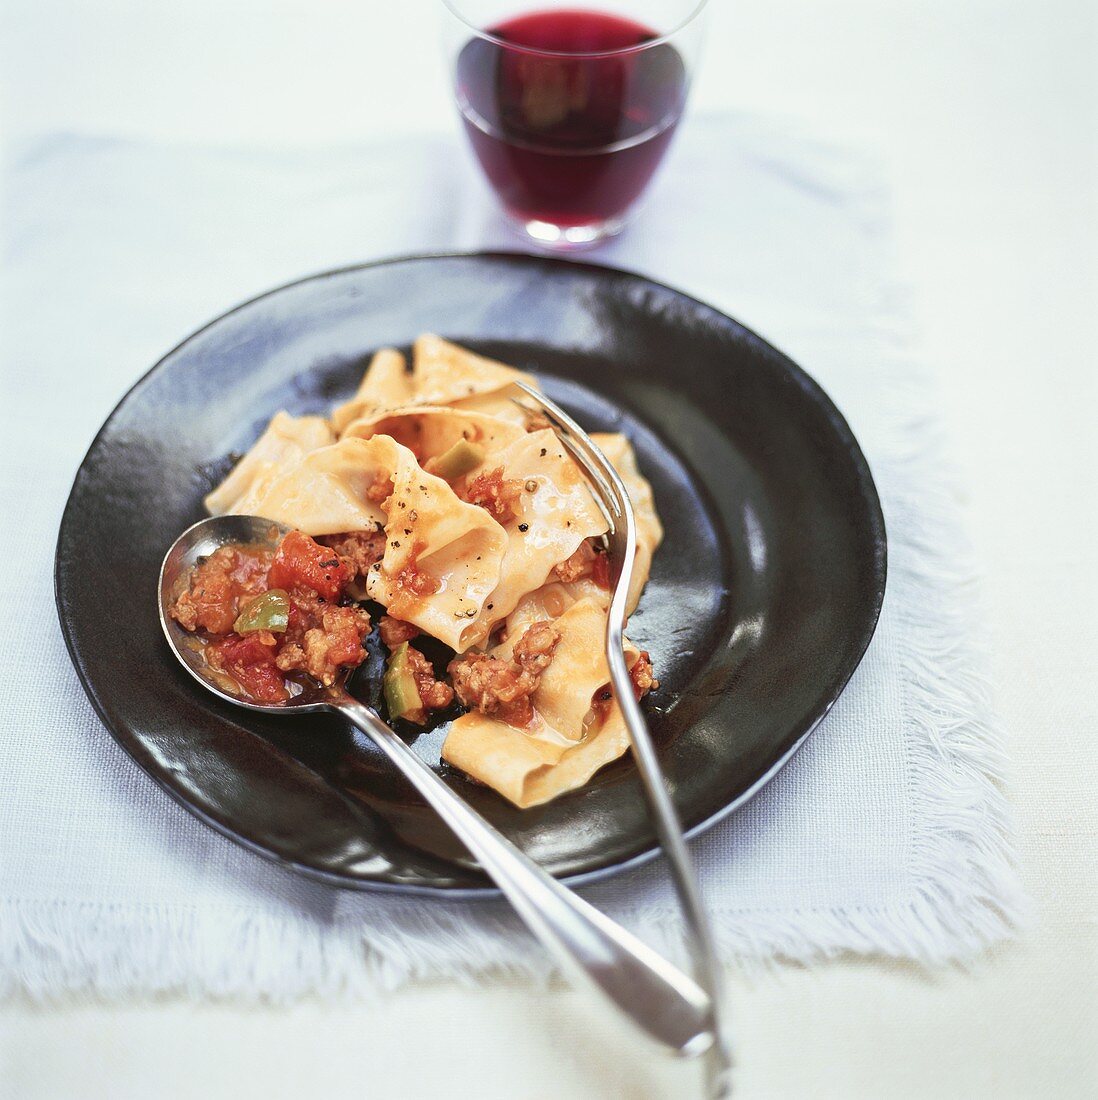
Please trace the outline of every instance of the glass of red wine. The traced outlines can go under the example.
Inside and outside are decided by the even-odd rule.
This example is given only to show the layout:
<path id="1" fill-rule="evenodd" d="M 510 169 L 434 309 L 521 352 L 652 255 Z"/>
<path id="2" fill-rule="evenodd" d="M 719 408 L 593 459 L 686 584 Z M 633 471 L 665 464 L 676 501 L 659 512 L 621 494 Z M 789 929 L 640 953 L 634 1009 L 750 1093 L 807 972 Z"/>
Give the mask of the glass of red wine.
<path id="1" fill-rule="evenodd" d="M 532 9 L 519 9 L 498 0 L 443 0 L 448 11 L 446 38 L 458 107 L 474 153 L 510 220 L 533 240 L 560 249 L 588 247 L 619 231 L 626 223 L 668 149 L 684 108 L 701 35 L 705 0 L 593 0 L 599 7 L 534 0 Z"/>

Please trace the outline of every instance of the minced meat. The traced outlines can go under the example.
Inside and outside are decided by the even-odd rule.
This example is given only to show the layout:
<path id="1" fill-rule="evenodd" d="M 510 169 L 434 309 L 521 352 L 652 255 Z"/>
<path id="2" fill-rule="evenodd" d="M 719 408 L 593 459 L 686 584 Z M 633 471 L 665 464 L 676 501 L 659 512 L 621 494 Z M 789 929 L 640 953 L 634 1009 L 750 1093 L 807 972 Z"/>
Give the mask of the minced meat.
<path id="1" fill-rule="evenodd" d="M 516 479 L 503 477 L 502 468 L 497 468 L 489 472 L 476 475 L 461 488 L 458 494 L 465 501 L 483 508 L 501 524 L 506 523 L 518 514 L 517 504 L 524 485 Z"/>
<path id="2" fill-rule="evenodd" d="M 386 537 L 383 529 L 375 531 L 357 531 L 318 537 L 317 542 L 332 549 L 350 571 L 353 577 L 364 580 L 370 567 L 384 556 Z"/>
<path id="3" fill-rule="evenodd" d="M 413 646 L 409 646 L 407 652 L 409 664 L 421 702 L 425 710 L 438 710 L 450 705 L 454 698 L 454 690 L 447 684 L 436 679 L 433 667 L 426 657 Z"/>
<path id="4" fill-rule="evenodd" d="M 394 649 L 405 641 L 409 641 L 419 635 L 420 631 L 418 627 L 413 624 L 389 615 L 384 615 L 381 619 L 379 625 L 379 631 L 382 642 L 390 649 Z"/>
<path id="5" fill-rule="evenodd" d="M 511 660 L 474 653 L 467 654 L 450 662 L 448 668 L 458 700 L 464 705 L 519 727 L 529 726 L 533 716 L 531 698 L 560 641 L 560 632 L 550 622 L 539 622 L 530 626 L 515 646 Z"/>

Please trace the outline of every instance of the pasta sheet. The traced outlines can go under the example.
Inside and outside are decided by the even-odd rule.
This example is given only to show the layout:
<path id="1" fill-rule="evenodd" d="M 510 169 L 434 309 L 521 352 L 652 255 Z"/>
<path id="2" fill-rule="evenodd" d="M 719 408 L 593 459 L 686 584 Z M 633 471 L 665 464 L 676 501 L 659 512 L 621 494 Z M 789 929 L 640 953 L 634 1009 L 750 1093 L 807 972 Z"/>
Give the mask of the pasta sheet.
<path id="1" fill-rule="evenodd" d="M 528 430 L 527 415 L 515 402 L 518 382 L 536 386 L 533 376 L 427 333 L 414 342 L 411 369 L 400 351 L 383 348 L 374 355 L 353 398 L 334 409 L 331 419 L 278 413 L 246 456 L 205 501 L 210 512 L 259 514 L 315 536 L 362 532 L 385 541 L 382 556 L 366 574 L 365 592 L 394 615 L 461 653 L 473 648 L 507 660 L 530 624 L 551 619 L 561 637 L 533 695 L 534 721 L 522 730 L 473 710 L 451 723 L 442 757 L 521 806 L 533 806 L 584 784 L 596 770 L 625 752 L 629 738 L 616 701 L 594 710 L 591 703 L 610 681 L 603 648 L 609 593 L 590 576 L 564 583 L 553 570 L 607 528 L 581 470 L 550 429 Z M 651 489 L 624 434 L 592 433 L 621 476 L 634 505 L 638 528 L 637 564 L 628 609 L 635 609 L 663 533 Z M 463 440 L 479 448 L 480 465 L 450 483 L 428 471 L 434 461 Z M 513 507 L 493 513 L 461 498 L 476 479 L 497 477 L 512 488 Z M 627 651 L 631 668 L 640 655 L 631 645 Z"/>
<path id="2" fill-rule="evenodd" d="M 553 658 L 532 698 L 535 714 L 533 723 L 523 730 L 474 710 L 454 720 L 443 746 L 442 758 L 488 786 L 493 787 L 521 809 L 543 803 L 586 783 L 597 770 L 623 754 L 629 743 L 628 731 L 616 700 L 611 700 L 601 721 L 592 723 L 594 699 L 610 684 L 609 668 L 605 657 L 606 607 L 587 596 L 577 601 L 553 621 L 562 636 Z M 509 631 L 507 641 L 491 652 L 493 656 L 508 656 L 521 631 Z M 638 651 L 630 644 L 626 652 L 629 668 L 639 659 Z"/>

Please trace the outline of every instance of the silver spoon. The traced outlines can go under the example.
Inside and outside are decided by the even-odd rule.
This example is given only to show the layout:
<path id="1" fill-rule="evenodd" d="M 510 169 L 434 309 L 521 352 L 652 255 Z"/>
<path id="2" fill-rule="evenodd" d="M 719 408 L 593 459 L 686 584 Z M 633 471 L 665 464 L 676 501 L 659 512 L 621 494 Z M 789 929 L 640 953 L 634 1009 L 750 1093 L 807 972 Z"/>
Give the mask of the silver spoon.
<path id="1" fill-rule="evenodd" d="M 200 684 L 223 700 L 257 712 L 301 715 L 326 710 L 339 712 L 372 740 L 432 807 L 495 882 L 533 934 L 576 976 L 594 986 L 647 1034 L 681 1056 L 694 1057 L 705 1053 L 714 1043 L 715 1029 L 712 1003 L 706 991 L 642 942 L 553 878 L 484 819 L 445 783 L 372 709 L 351 696 L 345 688 L 346 677 L 328 689 L 317 685 L 283 704 L 261 705 L 231 694 L 212 681 L 193 636 L 182 629 L 168 614 L 185 573 L 223 544 L 247 544 L 273 548 L 289 528 L 255 516 L 223 516 L 203 520 L 186 530 L 165 554 L 158 585 L 161 626 L 175 656 Z"/>

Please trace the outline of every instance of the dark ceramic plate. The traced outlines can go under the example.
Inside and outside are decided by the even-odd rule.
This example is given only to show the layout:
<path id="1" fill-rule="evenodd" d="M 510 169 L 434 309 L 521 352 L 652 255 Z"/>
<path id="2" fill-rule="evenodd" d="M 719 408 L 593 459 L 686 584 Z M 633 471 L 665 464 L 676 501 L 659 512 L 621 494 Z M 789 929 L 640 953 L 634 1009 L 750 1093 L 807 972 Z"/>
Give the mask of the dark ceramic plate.
<path id="1" fill-rule="evenodd" d="M 323 413 L 352 392 L 374 348 L 405 346 L 427 329 L 540 375 L 546 390 L 591 430 L 625 431 L 632 439 L 668 532 L 629 634 L 652 654 L 661 683 L 647 710 L 684 824 L 694 833 L 722 817 L 774 775 L 833 704 L 859 662 L 875 628 L 885 584 L 886 533 L 869 467 L 845 421 L 822 390 L 784 355 L 717 310 L 636 275 L 591 265 L 505 254 L 412 257 L 328 273 L 273 291 L 226 314 L 174 349 L 125 396 L 97 436 L 77 474 L 61 527 L 56 560 L 57 603 L 66 641 L 91 701 L 118 741 L 155 781 L 202 820 L 251 849 L 342 886 L 487 892 L 491 887 L 443 826 L 365 739 L 336 718 L 267 718 L 218 702 L 177 665 L 159 631 L 156 592 L 160 559 L 179 532 L 202 516 L 201 499 L 276 412 Z M 553 874 L 591 878 L 652 855 L 655 842 L 634 768 L 628 757 L 600 772 L 586 788 L 524 812 L 441 766 L 452 785 Z M 435 729 L 415 739 L 416 752 L 437 768 L 442 732 Z"/>

